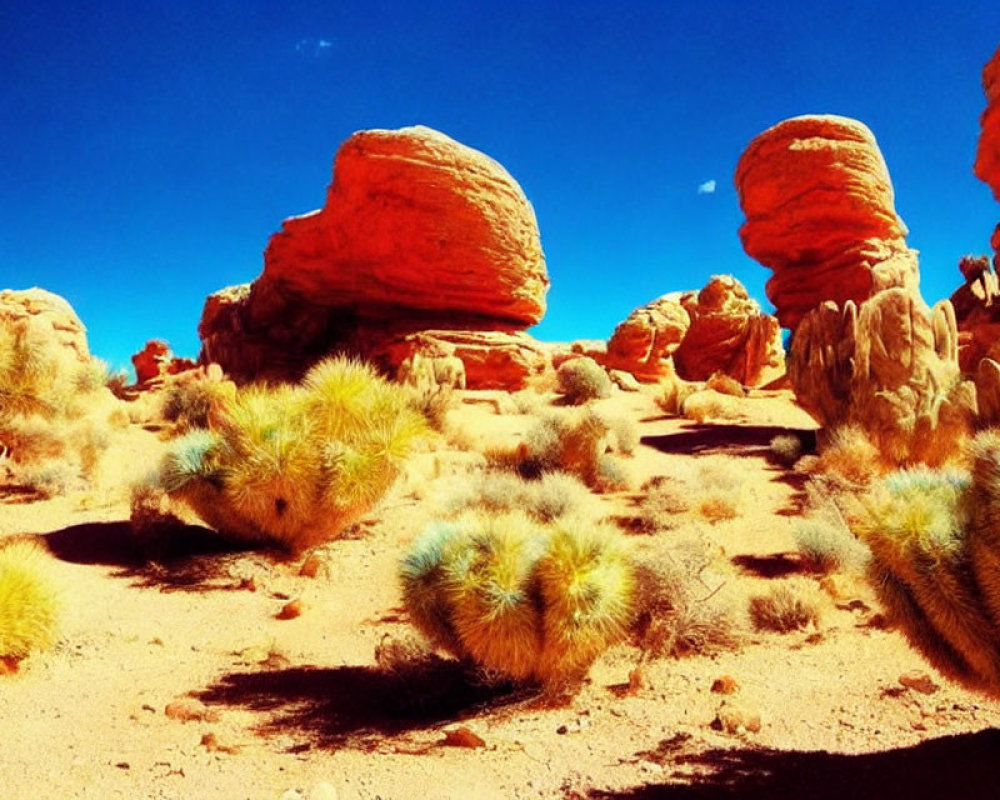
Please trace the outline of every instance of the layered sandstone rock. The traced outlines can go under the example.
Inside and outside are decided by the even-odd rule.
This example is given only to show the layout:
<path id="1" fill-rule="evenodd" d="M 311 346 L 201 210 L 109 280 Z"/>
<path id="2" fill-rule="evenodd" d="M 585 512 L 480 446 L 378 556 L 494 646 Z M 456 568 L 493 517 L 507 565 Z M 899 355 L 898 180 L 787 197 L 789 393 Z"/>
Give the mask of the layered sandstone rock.
<path id="1" fill-rule="evenodd" d="M 965 256 L 960 260 L 959 267 L 965 282 L 951 295 L 950 301 L 954 309 L 959 335 L 959 364 L 964 375 L 971 376 L 975 374 L 980 360 L 986 357 L 1000 358 L 1000 286 L 997 275 L 988 257 Z"/>
<path id="2" fill-rule="evenodd" d="M 863 123 L 844 117 L 822 115 L 788 119 L 763 132 L 750 143 L 738 162 L 735 181 L 746 220 L 739 232 L 745 251 L 774 272 L 766 288 L 782 326 L 794 330 L 806 313 L 824 301 L 859 303 L 886 287 L 916 287 L 919 281 L 917 253 L 905 244 L 907 229 L 895 211 L 893 189 L 885 162 L 871 131 Z"/>
<path id="3" fill-rule="evenodd" d="M 456 358 L 463 364 L 465 387 L 476 389 L 502 389 L 506 391 L 517 391 L 552 370 L 552 358 L 546 347 L 524 332 L 428 330 L 387 341 L 372 354 L 373 359 L 391 374 L 403 377 L 407 374 L 408 365 L 419 359 L 443 363 Z"/>
<path id="4" fill-rule="evenodd" d="M 762 312 L 757 302 L 750 298 L 744 286 L 731 275 L 714 276 L 700 292 L 688 292 L 681 296 L 681 303 L 690 318 L 690 325 L 674 355 L 677 375 L 685 380 L 698 381 L 706 380 L 715 374 L 725 375 L 748 387 L 760 386 L 780 376 L 785 370 L 784 355 L 779 324 L 775 318 Z"/>
<path id="5" fill-rule="evenodd" d="M 788 372 L 799 403 L 827 429 L 856 424 L 868 434 L 888 464 L 901 465 L 916 463 L 939 464 L 956 453 L 973 425 L 976 407 L 975 387 L 963 379 L 959 371 L 957 327 L 950 303 L 944 300 L 931 309 L 908 289 L 896 288 L 882 291 L 857 307 L 851 300 L 841 307 L 827 300 L 803 318 L 793 338 Z"/>
<path id="6" fill-rule="evenodd" d="M 681 293 L 672 293 L 659 298 L 646 305 L 636 309 L 621 323 L 617 326 L 607 344 L 606 352 L 599 355 L 598 360 L 610 369 L 620 370 L 630 373 L 641 381 L 654 382 L 669 374 L 672 369 L 670 359 L 679 346 L 690 325 L 690 315 L 681 302 Z"/>
<path id="7" fill-rule="evenodd" d="M 473 338 L 481 332 L 513 333 L 539 321 L 544 313 L 548 279 L 534 212 L 518 184 L 498 162 L 429 128 L 415 127 L 394 131 L 380 130 L 357 132 L 338 151 L 325 206 L 320 211 L 286 220 L 267 246 L 264 271 L 252 285 L 228 288 L 208 298 L 199 329 L 203 342 L 202 360 L 218 362 L 237 379 L 299 376 L 312 362 L 335 349 L 351 349 L 364 355 L 385 350 L 389 342 L 422 330 L 468 330 Z M 479 346 L 467 349 L 471 356 L 480 353 Z M 470 387 L 477 369 L 469 369 Z"/>
<path id="8" fill-rule="evenodd" d="M 38 340 L 52 343 L 53 348 L 75 361 L 87 363 L 90 359 L 85 327 L 70 304 L 63 297 L 37 287 L 25 290 L 3 289 L 0 293 L 0 327 L 31 326 Z"/>
<path id="9" fill-rule="evenodd" d="M 781 375 L 784 370 L 784 356 L 778 322 L 775 318 L 761 312 L 759 305 L 750 298 L 741 283 L 731 276 L 713 276 L 703 290 L 671 293 L 633 311 L 615 330 L 604 353 L 592 354 L 595 359 L 610 369 L 626 371 L 645 383 L 669 379 L 675 373 L 685 380 L 702 381 L 717 373 L 725 374 L 746 386 L 759 386 Z"/>

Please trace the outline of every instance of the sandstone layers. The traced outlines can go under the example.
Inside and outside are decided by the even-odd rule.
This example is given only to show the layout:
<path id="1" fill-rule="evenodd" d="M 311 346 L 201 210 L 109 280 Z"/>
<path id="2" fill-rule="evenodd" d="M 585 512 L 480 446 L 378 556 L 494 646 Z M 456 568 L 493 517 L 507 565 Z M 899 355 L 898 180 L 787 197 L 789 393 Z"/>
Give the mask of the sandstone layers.
<path id="1" fill-rule="evenodd" d="M 62 358 L 86 364 L 90 359 L 85 327 L 70 304 L 62 297 L 38 287 L 25 290 L 0 290 L 0 327 L 7 328 L 27 326 L 33 329 L 36 340 L 47 342 L 47 347 Z"/>
<path id="2" fill-rule="evenodd" d="M 703 381 L 717 373 L 728 375 L 747 387 L 759 386 L 781 375 L 784 370 L 784 357 L 779 326 L 776 318 L 763 313 L 738 280 L 729 275 L 716 275 L 701 290 L 671 293 L 635 310 L 616 328 L 608 342 L 606 352 L 596 356 L 607 368 L 626 371 L 643 382 L 654 382 L 675 374 L 686 380 Z"/>
<path id="3" fill-rule="evenodd" d="M 890 287 L 916 288 L 919 279 L 917 253 L 904 242 L 908 230 L 895 212 L 893 189 L 884 159 L 870 130 L 862 122 L 839 116 L 817 115 L 790 118 L 761 133 L 748 145 L 737 165 L 735 182 L 746 219 L 739 232 L 745 251 L 774 272 L 766 290 L 782 326 L 794 330 L 806 313 L 824 301 L 859 303 L 877 292 Z"/>
<path id="4" fill-rule="evenodd" d="M 534 211 L 518 184 L 498 162 L 427 127 L 392 130 L 356 132 L 340 147 L 323 209 L 286 220 L 267 245 L 263 274 L 252 284 L 224 289 L 208 298 L 199 328 L 203 343 L 201 360 L 217 362 L 238 381 L 264 377 L 294 378 L 332 349 L 349 350 L 396 368 L 407 338 L 424 331 L 445 331 L 466 343 L 479 337 L 498 341 L 539 321 L 544 313 L 548 278 Z M 527 359 L 517 335 L 506 343 L 512 361 Z M 475 389 L 477 369 L 467 363 L 469 386 Z M 539 363 L 520 363 L 520 374 L 540 369 Z M 455 346 L 455 353 L 479 351 Z"/>

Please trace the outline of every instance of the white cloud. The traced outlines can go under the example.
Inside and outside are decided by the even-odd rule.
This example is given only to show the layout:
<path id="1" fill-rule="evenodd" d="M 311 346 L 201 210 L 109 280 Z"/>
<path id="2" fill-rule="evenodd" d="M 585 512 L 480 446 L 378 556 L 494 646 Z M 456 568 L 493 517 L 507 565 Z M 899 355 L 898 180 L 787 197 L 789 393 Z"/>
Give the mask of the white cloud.
<path id="1" fill-rule="evenodd" d="M 716 180 L 712 179 L 699 184 L 697 188 L 697 194 L 711 194 L 715 192 L 717 185 Z"/>
<path id="2" fill-rule="evenodd" d="M 298 41 L 295 45 L 295 50 L 302 55 L 317 58 L 329 51 L 334 47 L 334 41 L 322 38 L 318 39 L 305 38 Z"/>

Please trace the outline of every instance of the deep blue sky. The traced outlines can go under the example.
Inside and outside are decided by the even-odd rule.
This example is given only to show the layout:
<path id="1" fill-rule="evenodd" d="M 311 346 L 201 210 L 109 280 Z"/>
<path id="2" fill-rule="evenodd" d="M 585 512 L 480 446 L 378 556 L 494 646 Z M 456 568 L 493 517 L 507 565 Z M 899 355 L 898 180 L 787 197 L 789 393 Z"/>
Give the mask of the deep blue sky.
<path id="1" fill-rule="evenodd" d="M 711 273 L 734 272 L 766 307 L 763 285 L 770 273 L 743 254 L 736 232 L 742 217 L 731 181 L 736 162 L 750 138 L 781 119 L 804 113 L 837 113 L 859 118 L 874 130 L 892 173 L 899 212 L 921 257 L 924 296 L 935 302 L 958 285 L 957 259 L 966 252 L 985 252 L 1000 206 L 971 172 L 982 109 L 981 68 L 1000 43 L 999 0 L 824 2 L 721 0 L 627 2 L 496 2 L 189 2 L 6 2 L 0 15 L 0 288 L 42 286 L 69 298 L 89 330 L 92 351 L 119 366 L 150 337 L 166 337 L 179 355 L 197 354 L 196 326 L 206 294 L 260 274 L 263 247 L 284 218 L 322 205 L 336 147 L 356 129 L 427 124 L 498 159 L 522 185 L 536 209 L 552 282 L 547 317 L 532 332 L 544 339 L 606 338 L 631 309 L 669 291 L 701 287 Z M 715 192 L 698 193 L 698 186 L 715 180 Z"/>

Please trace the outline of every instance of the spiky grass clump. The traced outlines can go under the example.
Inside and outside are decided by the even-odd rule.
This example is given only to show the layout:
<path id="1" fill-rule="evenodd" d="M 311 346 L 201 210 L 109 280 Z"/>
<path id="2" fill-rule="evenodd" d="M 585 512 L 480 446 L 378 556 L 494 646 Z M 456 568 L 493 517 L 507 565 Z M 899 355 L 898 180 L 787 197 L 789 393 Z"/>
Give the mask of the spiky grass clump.
<path id="1" fill-rule="evenodd" d="M 0 547 L 0 658 L 21 660 L 33 651 L 46 648 L 54 642 L 58 626 L 59 606 L 58 593 L 46 568 L 46 557 L 38 546 L 28 541 L 16 541 Z"/>
<path id="2" fill-rule="evenodd" d="M 821 600 L 815 587 L 808 581 L 797 581 L 790 579 L 782 582 L 764 593 L 752 595 L 749 599 L 749 612 L 751 622 L 756 630 L 786 633 L 804 629 L 810 626 L 818 627 L 821 613 Z"/>
<path id="3" fill-rule="evenodd" d="M 406 389 L 380 379 L 370 366 L 339 356 L 320 363 L 307 374 L 301 386 L 252 386 L 241 389 L 213 415 L 211 430 L 194 430 L 177 441 L 160 466 L 158 482 L 172 497 L 187 504 L 211 527 L 240 539 L 267 542 L 296 551 L 336 536 L 375 503 L 391 485 L 416 439 L 426 431 L 426 423 L 411 405 Z"/>
<path id="4" fill-rule="evenodd" d="M 538 477 L 548 471 L 561 470 L 576 475 L 592 488 L 601 488 L 602 459 L 611 448 L 609 439 L 610 425 L 604 417 L 588 407 L 583 409 L 575 409 L 568 413 L 551 413 L 538 420 L 526 433 L 524 443 L 510 456 L 514 466 L 524 477 Z"/>
<path id="5" fill-rule="evenodd" d="M 740 418 L 739 400 L 729 395 L 722 394 L 714 390 L 707 390 L 690 393 L 684 400 L 681 409 L 681 413 L 685 418 L 701 424 L 711 421 L 723 421 L 734 420 Z"/>
<path id="6" fill-rule="evenodd" d="M 823 519 L 810 519 L 799 522 L 793 530 L 796 545 L 806 568 L 813 572 L 822 573 L 856 571 L 864 567 L 870 556 L 869 550 L 842 524 Z"/>
<path id="7" fill-rule="evenodd" d="M 551 688 L 566 686 L 579 679 L 600 652 L 624 636 L 634 600 L 635 575 L 623 538 L 613 528 L 592 524 L 540 524 L 519 513 L 492 514 L 472 512 L 453 522 L 434 522 L 415 543 L 400 566 L 404 602 L 416 627 L 435 645 L 472 662 L 487 673 L 515 681 L 536 682 Z"/>
<path id="8" fill-rule="evenodd" d="M 801 439 L 793 434 L 779 434 L 771 439 L 769 446 L 770 456 L 779 464 L 789 468 L 794 466 L 803 453 L 803 447 Z"/>
<path id="9" fill-rule="evenodd" d="M 615 444 L 615 449 L 623 455 L 633 456 L 640 443 L 640 435 L 638 425 L 632 417 L 624 416 L 616 416 L 609 420 L 610 431 Z"/>
<path id="10" fill-rule="evenodd" d="M 546 472 L 538 480 L 528 480 L 508 471 L 493 469 L 472 481 L 450 497 L 446 504 L 447 510 L 452 513 L 478 508 L 489 512 L 498 513 L 520 510 L 541 522 L 547 523 L 571 514 L 585 514 L 594 506 L 594 499 L 587 487 L 576 476 L 560 471 Z"/>
<path id="11" fill-rule="evenodd" d="M 653 534 L 677 527 L 677 517 L 691 509 L 691 491 L 684 481 L 668 476 L 657 476 L 644 487 L 645 494 L 640 502 L 636 522 L 639 529 L 643 532 Z"/>
<path id="12" fill-rule="evenodd" d="M 585 356 L 581 356 L 567 361 L 560 365 L 556 373 L 560 391 L 570 404 L 579 405 L 592 400 L 610 397 L 612 392 L 612 383 L 604 368 L 591 358 Z"/>
<path id="13" fill-rule="evenodd" d="M 738 647 L 742 639 L 733 610 L 723 603 L 716 591 L 718 587 L 708 588 L 700 580 L 699 575 L 705 564 L 704 558 L 698 563 L 688 559 L 647 559 L 643 560 L 638 569 L 638 608 L 632 628 L 633 641 L 647 659 L 711 654 Z"/>
<path id="14" fill-rule="evenodd" d="M 124 416 L 119 403 L 104 386 L 107 365 L 97 359 L 79 360 L 75 354 L 53 341 L 44 328 L 28 322 L 0 324 L 0 452 L 8 458 L 13 478 L 19 485 L 37 490 L 44 495 L 60 493 L 96 481 L 100 456 L 109 444 L 109 423 Z M 45 474 L 70 476 L 56 481 L 40 481 Z"/>
<path id="15" fill-rule="evenodd" d="M 178 385 L 171 386 L 163 399 L 162 416 L 167 421 L 173 423 L 178 433 L 183 433 L 196 428 L 208 428 L 213 414 L 219 413 L 224 406 L 235 397 L 235 385 L 227 381 L 192 380 Z"/>
<path id="16" fill-rule="evenodd" d="M 828 477 L 850 488 L 862 488 L 868 485 L 883 472 L 882 459 L 877 448 L 861 427 L 846 424 L 827 433 L 819 448 L 819 457 L 815 466 L 815 472 Z"/>
<path id="17" fill-rule="evenodd" d="M 693 492 L 692 505 L 701 517 L 712 524 L 737 518 L 741 514 L 745 498 L 742 476 L 738 468 L 731 463 L 719 461 L 702 466 L 699 470 L 697 482 Z"/>

